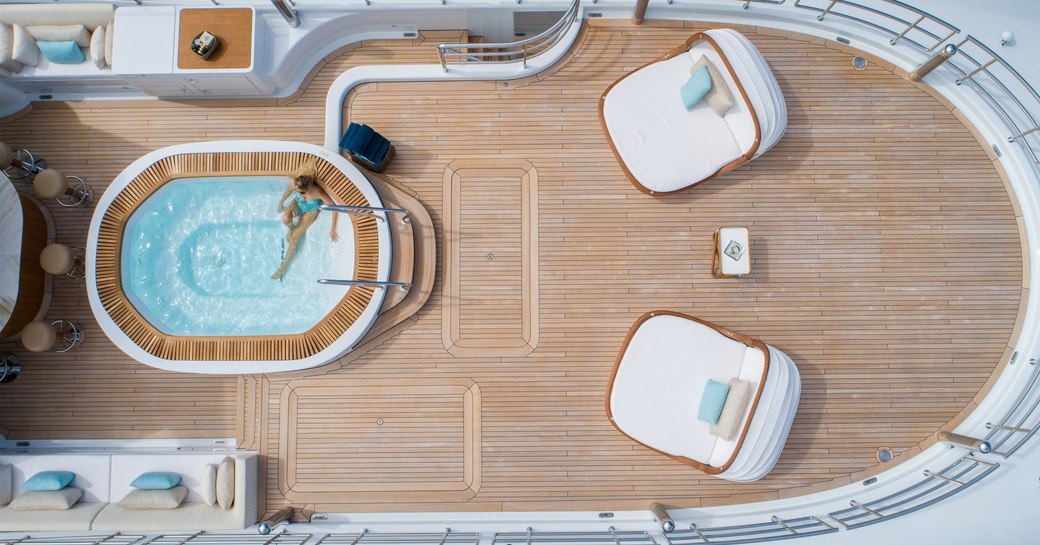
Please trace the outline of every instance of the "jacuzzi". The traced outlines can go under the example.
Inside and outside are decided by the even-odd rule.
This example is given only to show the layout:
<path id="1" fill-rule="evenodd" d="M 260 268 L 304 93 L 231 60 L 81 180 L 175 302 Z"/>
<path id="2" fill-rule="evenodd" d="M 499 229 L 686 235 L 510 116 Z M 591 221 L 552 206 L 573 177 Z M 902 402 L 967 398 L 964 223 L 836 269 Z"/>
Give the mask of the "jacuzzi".
<path id="1" fill-rule="evenodd" d="M 275 207 L 299 163 L 317 159 L 323 185 L 337 203 L 381 208 L 380 195 L 364 175 L 347 160 L 321 147 L 301 143 L 270 141 L 227 141 L 195 143 L 162 148 L 135 161 L 114 180 L 99 201 L 91 222 L 87 250 L 87 288 L 91 308 L 103 331 L 121 350 L 142 363 L 172 371 L 219 374 L 280 372 L 308 368 L 334 361 L 358 345 L 377 318 L 386 290 L 368 285 L 343 286 L 317 283 L 318 279 L 387 281 L 391 267 L 391 237 L 386 222 L 370 217 L 340 214 L 337 243 L 329 237 L 333 212 L 321 212 L 300 243 L 296 254 L 281 281 L 269 278 L 282 260 L 286 230 Z"/>

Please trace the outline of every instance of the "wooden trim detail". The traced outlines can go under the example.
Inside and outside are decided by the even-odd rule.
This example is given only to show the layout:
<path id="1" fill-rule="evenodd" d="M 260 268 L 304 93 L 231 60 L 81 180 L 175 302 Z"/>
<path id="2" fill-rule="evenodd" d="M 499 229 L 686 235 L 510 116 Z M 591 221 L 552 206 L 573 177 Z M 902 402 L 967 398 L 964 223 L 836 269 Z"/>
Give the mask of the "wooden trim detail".
<path id="1" fill-rule="evenodd" d="M 228 361 L 237 360 L 266 361 L 302 359 L 314 355 L 332 344 L 354 323 L 371 301 L 374 289 L 368 286 L 353 286 L 336 307 L 311 329 L 301 334 L 260 336 L 173 336 L 159 331 L 137 311 L 124 293 L 121 281 L 120 255 L 125 226 L 134 211 L 159 188 L 173 179 L 198 176 L 289 175 L 304 162 L 317 159 L 321 184 L 338 203 L 370 207 L 369 202 L 340 169 L 320 157 L 303 152 L 236 152 L 231 153 L 194 153 L 174 155 L 162 159 L 147 168 L 122 189 L 104 213 L 97 241 L 96 273 L 99 297 L 106 311 L 115 323 L 131 340 L 148 353 L 165 360 Z M 356 253 L 354 279 L 376 280 L 378 264 L 379 244 L 376 219 L 349 215 L 354 232 Z"/>
<path id="2" fill-rule="evenodd" d="M 644 447 L 695 468 L 709 475 L 717 475 L 725 471 L 731 466 L 742 447 L 762 394 L 771 364 L 770 354 L 767 346 L 759 340 L 746 336 L 723 327 L 679 312 L 664 310 L 656 310 L 641 315 L 629 330 L 618 353 L 608 384 L 605 397 L 605 410 L 611 425 L 621 433 Z M 763 372 L 751 406 L 748 419 L 743 426 L 736 445 L 730 458 L 720 466 L 711 466 L 687 457 L 673 455 L 645 444 L 630 436 L 615 423 L 610 405 L 611 395 L 619 367 L 633 337 L 645 321 L 658 316 L 673 316 L 695 322 L 711 328 L 730 339 L 760 350 L 763 354 L 764 360 Z"/>
<path id="3" fill-rule="evenodd" d="M 530 353 L 537 347 L 539 339 L 538 226 L 538 175 L 533 165 L 526 160 L 487 158 L 455 160 L 444 170 L 444 255 L 443 260 L 444 282 L 442 288 L 442 342 L 446 350 L 456 356 L 522 357 Z M 490 175 L 517 180 L 520 185 L 520 205 L 521 219 L 519 276 L 521 287 L 520 335 L 516 337 L 494 336 L 483 336 L 479 339 L 467 338 L 462 331 L 461 305 L 462 249 L 462 188 L 467 172 Z"/>
<path id="4" fill-rule="evenodd" d="M 715 40 L 705 32 L 696 32 L 683 45 L 675 48 L 664 55 L 650 62 L 623 76 L 610 85 L 601 95 L 598 105 L 598 112 L 601 128 L 615 158 L 629 181 L 641 192 L 654 196 L 668 195 L 684 191 L 701 183 L 718 177 L 735 169 L 753 159 L 761 144 L 761 129 L 757 113 L 731 64 Z M 740 95 L 752 117 L 755 130 L 754 142 L 748 152 L 721 167 L 717 171 L 705 178 L 693 181 L 689 184 L 679 189 L 665 192 L 658 192 L 648 189 L 639 182 L 631 172 L 621 157 L 614 142 L 611 138 L 607 128 L 604 113 L 605 98 L 618 83 L 645 68 L 655 63 L 666 61 L 679 55 L 687 53 L 692 45 L 701 40 L 707 42 L 719 55 L 736 85 Z"/>

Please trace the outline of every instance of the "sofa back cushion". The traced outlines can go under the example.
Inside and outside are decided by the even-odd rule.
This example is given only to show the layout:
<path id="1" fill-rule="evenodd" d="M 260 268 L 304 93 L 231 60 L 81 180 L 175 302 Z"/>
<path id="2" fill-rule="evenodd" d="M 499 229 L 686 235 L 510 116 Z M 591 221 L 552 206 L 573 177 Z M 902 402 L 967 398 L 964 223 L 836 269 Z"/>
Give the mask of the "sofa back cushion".
<path id="1" fill-rule="evenodd" d="M 203 502 L 206 497 L 203 493 L 203 486 L 208 464 L 218 464 L 229 454 L 223 453 L 182 453 L 128 454 L 112 454 L 112 501 L 119 501 L 131 491 L 130 483 L 142 473 L 151 472 L 177 472 L 181 477 L 180 485 L 187 487 L 189 492 L 185 502 Z"/>
<path id="2" fill-rule="evenodd" d="M 12 495 L 17 497 L 24 492 L 20 485 L 37 473 L 45 471 L 72 471 L 76 478 L 67 486 L 84 490 L 84 494 L 80 502 L 93 503 L 110 503 L 111 455 L 101 454 L 78 453 L 76 454 L 34 454 L 0 455 L 0 465 L 12 464 Z"/>
<path id="3" fill-rule="evenodd" d="M 24 26 L 47 25 L 84 25 L 88 31 L 93 31 L 98 25 L 105 25 L 114 18 L 115 7 L 111 4 L 26 4 L 0 5 L 0 23 L 11 25 L 16 24 Z"/>

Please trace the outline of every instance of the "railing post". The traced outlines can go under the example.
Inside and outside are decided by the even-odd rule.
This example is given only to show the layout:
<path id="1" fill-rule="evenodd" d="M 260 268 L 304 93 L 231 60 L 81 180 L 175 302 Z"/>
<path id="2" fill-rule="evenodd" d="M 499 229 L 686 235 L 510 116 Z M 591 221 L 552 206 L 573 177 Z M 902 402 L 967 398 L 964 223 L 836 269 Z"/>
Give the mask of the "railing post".
<path id="1" fill-rule="evenodd" d="M 955 80 L 955 85 L 961 85 L 965 81 L 971 79 L 975 75 L 980 72 L 984 70 L 997 61 L 998 60 L 994 58 L 989 61 L 981 65 L 977 68 L 964 76 Z"/>
<path id="2" fill-rule="evenodd" d="M 637 0 L 635 6 L 631 22 L 636 25 L 640 25 L 643 23 L 647 9 L 648 9 L 649 0 Z"/>
<path id="3" fill-rule="evenodd" d="M 931 57 L 912 71 L 910 77 L 911 81 L 920 81 L 921 79 L 957 53 L 958 49 L 956 45 L 952 44 L 948 44 L 942 50 Z"/>
<path id="4" fill-rule="evenodd" d="M 824 18 L 836 4 L 838 0 L 831 0 L 830 4 L 818 15 L 817 20 L 821 22 Z"/>
<path id="5" fill-rule="evenodd" d="M 661 503 L 655 503 L 650 506 L 650 510 L 654 516 L 655 516 L 665 533 L 670 533 L 675 530 L 675 525 L 674 521 Z"/>
<path id="6" fill-rule="evenodd" d="M 905 29 L 898 35 L 890 41 L 890 45 L 894 45 L 910 31 L 923 21 L 926 17 L 922 14 L 919 18 Z"/>
<path id="7" fill-rule="evenodd" d="M 1025 136 L 1034 132 L 1040 131 L 1040 126 L 1036 126 L 1032 128 L 1022 132 L 1016 135 L 1008 137 L 1008 142 L 1013 142 L 1017 139 Z"/>
<path id="8" fill-rule="evenodd" d="M 445 61 L 444 52 L 443 48 L 439 47 L 438 49 L 438 53 L 440 62 L 442 69 L 444 72 L 448 72 L 448 69 Z"/>

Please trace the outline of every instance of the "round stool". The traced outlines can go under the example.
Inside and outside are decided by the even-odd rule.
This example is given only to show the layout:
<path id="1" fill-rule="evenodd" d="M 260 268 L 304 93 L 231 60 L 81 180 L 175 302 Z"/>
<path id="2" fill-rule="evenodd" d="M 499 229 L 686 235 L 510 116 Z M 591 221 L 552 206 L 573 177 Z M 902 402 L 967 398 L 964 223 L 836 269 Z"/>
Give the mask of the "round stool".
<path id="1" fill-rule="evenodd" d="M 42 199 L 56 199 L 59 204 L 66 207 L 76 207 L 88 204 L 92 197 L 92 191 L 82 178 L 75 176 L 64 176 L 61 172 L 54 169 L 48 169 L 38 173 L 33 181 L 33 187 L 36 195 Z"/>
<path id="2" fill-rule="evenodd" d="M 26 325 L 21 332 L 21 340 L 24 347 L 32 352 L 44 352 L 48 351 L 67 352 L 77 347 L 82 343 L 83 337 L 82 331 L 73 323 L 63 320 L 58 320 L 50 323 L 43 321 L 33 321 Z"/>
<path id="3" fill-rule="evenodd" d="M 41 158 L 35 158 L 32 153 L 25 149 L 16 149 L 12 150 L 7 144 L 0 142 L 0 166 L 11 180 L 19 181 L 28 179 L 46 167 L 46 162 Z"/>
<path id="4" fill-rule="evenodd" d="M 81 247 L 70 247 L 63 244 L 54 243 L 45 247 L 40 256 L 41 267 L 48 273 L 54 275 L 64 274 L 73 278 L 81 278 L 85 277 L 84 264 L 85 249 Z"/>

